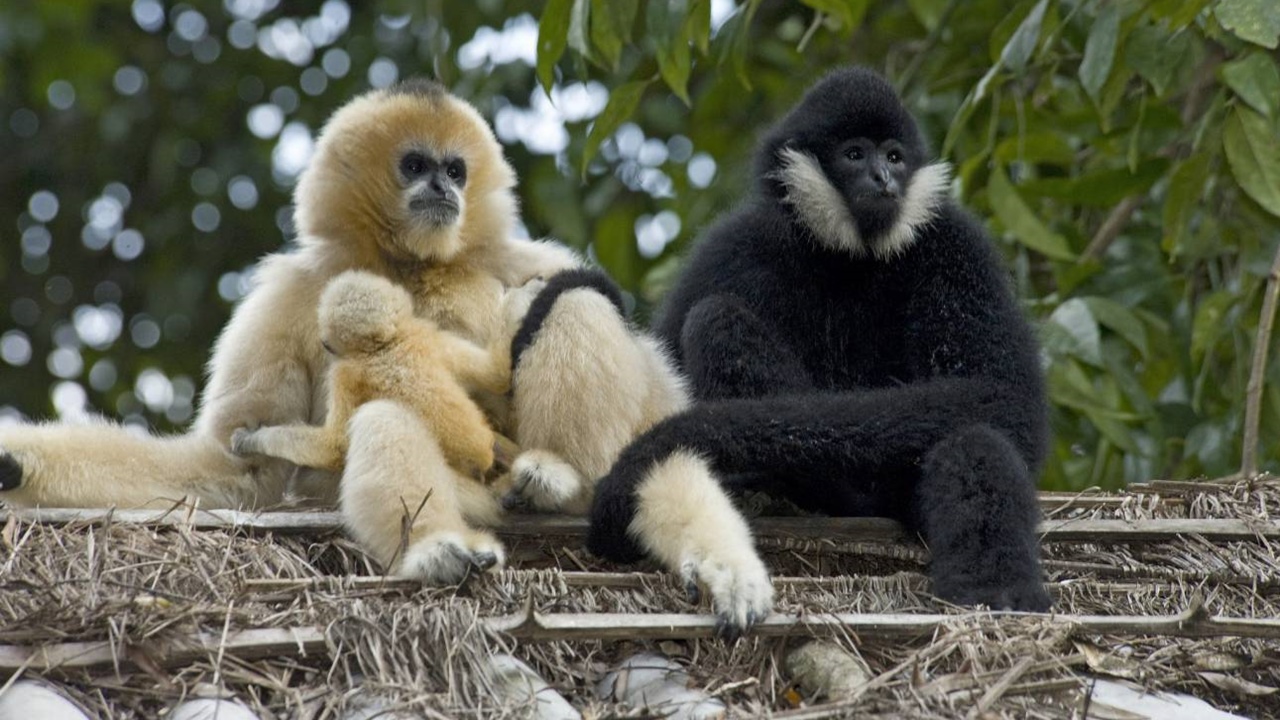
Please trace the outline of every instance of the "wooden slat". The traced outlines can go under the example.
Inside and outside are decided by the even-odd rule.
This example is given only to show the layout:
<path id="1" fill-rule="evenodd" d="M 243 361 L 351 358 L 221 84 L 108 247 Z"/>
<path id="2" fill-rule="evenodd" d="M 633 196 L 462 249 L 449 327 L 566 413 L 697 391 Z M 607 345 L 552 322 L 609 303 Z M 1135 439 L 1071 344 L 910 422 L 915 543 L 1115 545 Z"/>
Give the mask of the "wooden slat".
<path id="1" fill-rule="evenodd" d="M 1129 636 L 1220 637 L 1280 638 L 1280 619 L 1209 617 L 1194 608 L 1180 614 L 1153 616 L 1043 615 L 1027 613 L 895 614 L 844 614 L 772 615 L 751 628 L 753 637 L 780 637 L 849 633 L 863 637 L 907 639 L 930 635 L 943 626 L 986 620 L 1006 620 L 1064 626 L 1077 633 Z M 202 633 L 183 641 L 151 641 L 144 646 L 116 651 L 107 642 L 81 642 L 30 646 L 0 645 L 0 676 L 25 669 L 40 672 L 77 669 L 88 670 L 137 667 L 137 654 L 145 655 L 147 663 L 164 668 L 183 666 L 199 659 L 211 659 L 221 654 L 249 660 L 267 657 L 301 657 L 326 652 L 323 628 L 307 626 L 242 630 L 222 635 Z M 689 614 L 536 613 L 528 609 L 511 615 L 484 619 L 488 628 L 524 641 L 705 639 L 715 637 L 717 622 L 713 615 Z"/>
<path id="2" fill-rule="evenodd" d="M 253 629 L 231 632 L 224 637 L 218 634 L 202 633 L 181 641 L 150 642 L 138 648 L 115 648 L 108 642 L 76 642 L 36 646 L 0 645 L 0 675 L 26 669 L 41 672 L 56 670 L 94 670 L 115 668 L 132 669 L 139 666 L 137 657 L 144 656 L 147 662 L 163 668 L 181 667 L 199 659 L 211 659 L 217 656 L 221 647 L 224 653 L 247 660 L 275 657 L 302 657 L 326 653 L 324 629 L 315 627 Z"/>
<path id="3" fill-rule="evenodd" d="M 264 512 L 175 510 L 23 509 L 19 510 L 0 510 L 0 523 L 11 517 L 24 521 L 54 524 L 81 523 L 101 524 L 109 522 L 162 526 L 186 526 L 196 529 L 218 529 L 237 528 L 249 531 L 267 531 L 285 534 L 335 532 L 341 530 L 341 518 L 337 512 Z M 1039 528 L 1043 541 L 1086 541 L 1111 542 L 1165 540 L 1180 535 L 1199 535 L 1212 540 L 1251 540 L 1260 537 L 1280 537 L 1280 522 L 1247 521 L 1232 519 L 1208 519 L 1163 518 L 1134 520 L 1094 519 L 1058 519 L 1044 521 Z M 844 542 L 912 540 L 897 521 L 881 518 L 769 517 L 752 520 L 757 537 L 776 539 L 827 540 Z M 587 522 L 584 518 L 569 516 L 518 515 L 507 518 L 498 530 L 499 535 L 510 540 L 546 538 L 579 539 L 585 535 Z"/>

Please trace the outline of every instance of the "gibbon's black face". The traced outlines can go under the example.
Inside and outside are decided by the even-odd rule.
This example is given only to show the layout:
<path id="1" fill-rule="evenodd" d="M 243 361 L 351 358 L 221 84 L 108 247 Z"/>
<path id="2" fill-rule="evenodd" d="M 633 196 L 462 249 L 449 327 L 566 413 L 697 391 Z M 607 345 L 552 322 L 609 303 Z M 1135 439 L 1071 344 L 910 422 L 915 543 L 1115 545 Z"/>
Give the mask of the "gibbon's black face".
<path id="1" fill-rule="evenodd" d="M 406 152 L 399 159 L 397 170 L 407 198 L 406 206 L 414 219 L 425 224 L 439 227 L 452 225 L 460 218 L 462 207 L 462 192 L 467 180 L 467 165 L 461 157 L 433 157 L 429 152 L 414 149 Z"/>
<path id="2" fill-rule="evenodd" d="M 840 144 L 834 156 L 822 164 L 833 185 L 843 190 L 844 198 L 862 236 L 870 239 L 885 236 L 900 214 L 906 190 L 917 168 L 909 159 L 903 143 L 895 138 L 877 142 L 869 138 L 859 137 Z"/>
<path id="3" fill-rule="evenodd" d="M 903 107 L 891 85 L 875 73 L 860 67 L 833 71 L 813 87 L 797 107 L 765 137 L 757 165 L 766 195 L 780 201 L 794 217 L 820 244 L 857 256 L 869 254 L 885 260 L 903 251 L 915 240 L 916 230 L 931 219 L 944 197 L 949 181 L 948 168 L 941 164 L 926 165 L 926 151 L 913 118 Z"/>

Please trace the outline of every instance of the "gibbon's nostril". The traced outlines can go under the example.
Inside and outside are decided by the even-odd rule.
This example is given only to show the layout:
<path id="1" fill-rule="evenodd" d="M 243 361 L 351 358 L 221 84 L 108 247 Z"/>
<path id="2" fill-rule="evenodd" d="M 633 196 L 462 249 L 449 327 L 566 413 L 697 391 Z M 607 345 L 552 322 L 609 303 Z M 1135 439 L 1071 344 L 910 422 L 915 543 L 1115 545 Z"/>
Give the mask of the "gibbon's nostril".
<path id="1" fill-rule="evenodd" d="M 428 188 L 437 199 L 444 199 L 448 197 L 450 190 L 448 183 L 438 176 L 433 176 L 428 183 Z"/>

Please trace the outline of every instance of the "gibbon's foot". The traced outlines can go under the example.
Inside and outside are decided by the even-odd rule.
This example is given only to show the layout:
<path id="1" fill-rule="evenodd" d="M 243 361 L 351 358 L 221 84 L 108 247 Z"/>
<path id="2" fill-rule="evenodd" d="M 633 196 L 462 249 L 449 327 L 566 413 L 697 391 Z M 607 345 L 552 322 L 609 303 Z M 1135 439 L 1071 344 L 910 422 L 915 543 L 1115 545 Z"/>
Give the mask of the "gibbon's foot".
<path id="1" fill-rule="evenodd" d="M 430 534 L 411 544 L 400 563 L 396 575 L 420 579 L 427 585 L 450 585 L 460 583 L 471 574 L 502 567 L 505 560 L 505 552 L 497 539 L 485 532 L 472 530 L 460 532 L 444 531 Z"/>
<path id="2" fill-rule="evenodd" d="M 233 431 L 230 441 L 230 448 L 233 454 L 242 457 L 256 454 L 260 452 L 256 439 L 254 430 L 245 427 L 241 427 Z"/>
<path id="3" fill-rule="evenodd" d="M 767 570 L 754 553 L 748 549 L 734 557 L 715 559 L 694 555 L 687 557 L 680 565 L 680 576 L 691 603 L 699 604 L 702 596 L 701 585 L 706 587 L 712 599 L 713 610 L 717 617 L 716 634 L 729 641 L 735 641 L 756 623 L 769 615 L 772 609 L 773 589 Z"/>
<path id="4" fill-rule="evenodd" d="M 948 601 L 966 605 L 983 604 L 992 608 L 1025 611 L 1048 611 L 1051 602 L 1043 585 L 1036 525 L 1039 514 L 1034 487 L 1025 464 L 1014 445 L 1001 432 L 980 423 L 958 431 L 937 444 L 923 457 L 916 501 L 917 522 L 933 556 L 931 571 L 935 594 Z"/>
<path id="5" fill-rule="evenodd" d="M 23 468 L 16 458 L 12 455 L 0 449 L 0 491 L 15 490 L 21 486 L 23 477 Z"/>
<path id="6" fill-rule="evenodd" d="M 528 509 L 539 512 L 578 511 L 584 509 L 568 507 L 581 495 L 583 482 L 578 472 L 566 462 L 554 454 L 546 451 L 532 450 L 518 456 L 512 466 L 514 485 L 501 501 L 506 510 Z"/>
<path id="7" fill-rule="evenodd" d="M 984 605 L 993 610 L 1008 610 L 1032 612 L 1048 612 L 1051 607 L 1051 600 L 1042 582 L 1038 579 L 1030 579 L 1016 582 L 982 583 L 966 583 L 960 578 L 952 578 L 947 581 L 935 583 L 935 593 L 940 597 L 955 604 L 969 606 Z"/>

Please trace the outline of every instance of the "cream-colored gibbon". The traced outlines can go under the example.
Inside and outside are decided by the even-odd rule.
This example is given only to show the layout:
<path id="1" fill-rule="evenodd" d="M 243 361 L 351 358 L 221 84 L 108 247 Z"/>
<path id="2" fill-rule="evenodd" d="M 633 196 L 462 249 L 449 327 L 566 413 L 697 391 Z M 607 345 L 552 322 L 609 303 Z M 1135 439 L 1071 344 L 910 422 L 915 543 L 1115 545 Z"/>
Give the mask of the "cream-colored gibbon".
<path id="1" fill-rule="evenodd" d="M 385 531 L 410 517 L 409 544 L 391 570 L 433 582 L 451 582 L 501 559 L 501 548 L 490 534 L 474 528 L 498 522 L 501 508 L 494 494 L 472 493 L 477 483 L 459 483 L 438 435 L 413 409 L 393 399 L 378 399 L 356 408 L 346 428 L 346 456 L 342 471 L 307 468 L 263 455 L 241 458 L 229 449 L 235 430 L 326 423 L 331 356 L 323 347 L 317 310 L 324 287 L 344 271 L 359 270 L 384 278 L 409 293 L 415 315 L 486 349 L 510 340 L 505 294 L 531 281 L 581 266 L 575 254 L 559 245 L 515 238 L 515 177 L 489 127 L 472 107 L 432 81 L 413 80 L 357 97 L 330 117 L 295 191 L 297 247 L 262 259 L 252 286 L 215 343 L 197 417 L 186 434 L 163 437 L 140 435 L 110 422 L 23 424 L 0 428 L 0 501 L 19 507 L 167 506 L 185 497 L 205 508 L 261 508 L 281 504 L 290 489 L 314 501 L 337 502 L 349 531 L 378 559 L 389 564 L 401 548 L 391 548 Z M 525 351 L 515 368 L 511 399 L 492 391 L 474 394 L 496 428 L 530 451 L 515 460 L 521 499 L 552 498 L 534 505 L 585 508 L 591 497 L 590 481 L 604 473 L 627 442 L 651 423 L 688 402 L 668 360 L 648 339 L 632 331 L 615 305 L 589 288 L 551 294 L 555 305 L 524 338 Z"/>

